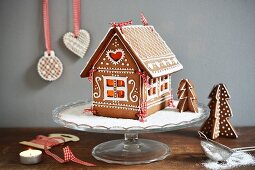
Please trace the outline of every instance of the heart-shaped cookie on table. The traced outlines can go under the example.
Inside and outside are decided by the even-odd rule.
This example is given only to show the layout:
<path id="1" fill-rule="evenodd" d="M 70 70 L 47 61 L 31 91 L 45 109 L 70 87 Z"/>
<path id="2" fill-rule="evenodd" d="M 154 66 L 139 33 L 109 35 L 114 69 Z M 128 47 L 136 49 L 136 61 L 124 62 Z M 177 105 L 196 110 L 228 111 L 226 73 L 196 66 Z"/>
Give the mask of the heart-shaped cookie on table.
<path id="1" fill-rule="evenodd" d="M 87 50 L 90 43 L 90 37 L 89 33 L 85 30 L 80 29 L 78 37 L 75 37 L 74 33 L 70 32 L 66 33 L 63 38 L 64 43 L 67 48 L 74 53 L 80 57 L 83 58 Z"/>
<path id="2" fill-rule="evenodd" d="M 115 65 L 121 62 L 122 59 L 124 58 L 125 54 L 123 50 L 121 49 L 116 49 L 115 51 L 111 50 L 108 50 L 106 54 L 107 58 Z"/>

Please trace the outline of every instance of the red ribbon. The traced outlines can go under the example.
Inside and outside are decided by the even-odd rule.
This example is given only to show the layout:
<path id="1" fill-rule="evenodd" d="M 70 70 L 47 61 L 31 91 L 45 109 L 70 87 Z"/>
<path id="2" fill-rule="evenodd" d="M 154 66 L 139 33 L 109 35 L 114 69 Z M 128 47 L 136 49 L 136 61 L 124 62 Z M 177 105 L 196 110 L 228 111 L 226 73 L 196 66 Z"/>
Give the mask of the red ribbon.
<path id="1" fill-rule="evenodd" d="M 172 95 L 172 91 L 171 89 L 170 101 L 169 99 L 168 106 L 171 107 L 176 107 L 174 104 L 173 93 Z"/>
<path id="2" fill-rule="evenodd" d="M 131 20 L 124 22 L 118 22 L 120 23 L 114 22 L 109 23 L 113 26 L 111 27 L 116 27 L 114 28 L 119 27 L 120 27 L 121 32 L 122 32 L 123 34 L 122 29 L 123 26 L 132 25 L 132 22 L 134 21 Z"/>
<path id="3" fill-rule="evenodd" d="M 64 163 L 72 161 L 79 164 L 87 166 L 96 166 L 95 164 L 89 163 L 81 160 L 75 157 L 71 150 L 69 146 L 64 147 L 63 149 L 64 155 L 64 159 L 61 158 L 55 154 L 49 151 L 47 147 L 48 146 L 47 144 L 52 140 L 59 139 L 65 141 L 64 138 L 60 137 L 53 137 L 49 139 L 48 140 L 45 144 L 44 147 L 45 153 L 53 158 L 60 163 Z"/>
<path id="4" fill-rule="evenodd" d="M 50 54 L 50 52 L 52 48 L 51 47 L 50 32 L 50 24 L 49 15 L 48 4 L 48 0 L 42 0 L 43 14 L 43 24 L 44 30 L 45 46 L 48 54 Z"/>
<path id="5" fill-rule="evenodd" d="M 148 83 L 147 74 L 138 70 L 136 70 L 135 73 L 139 75 L 140 75 L 143 80 L 143 82 L 146 86 L 146 87 L 150 88 L 152 86 Z"/>
<path id="6" fill-rule="evenodd" d="M 92 115 L 97 115 L 97 111 L 95 110 L 91 107 L 90 109 L 84 109 L 84 113 L 88 112 L 92 112 L 94 114 Z"/>
<path id="7" fill-rule="evenodd" d="M 146 26 L 148 25 L 148 22 L 143 13 L 141 13 L 141 21 L 145 27 Z"/>
<path id="8" fill-rule="evenodd" d="M 74 0 L 72 1 L 73 9 L 73 25 L 74 33 L 75 37 L 78 37 L 80 29 L 80 2 L 81 4 L 80 0 Z"/>
<path id="9" fill-rule="evenodd" d="M 91 83 L 92 81 L 92 77 L 94 72 L 98 70 L 96 69 L 92 69 L 89 71 L 89 75 L 88 79 Z"/>
<path id="10" fill-rule="evenodd" d="M 39 135 L 36 137 L 37 138 L 31 141 L 30 142 L 41 145 L 44 145 L 42 146 L 46 145 L 47 147 L 51 146 L 55 146 L 59 144 L 60 144 L 60 142 L 56 140 L 52 139 L 49 141 L 50 138 L 46 136 L 40 135 Z"/>
<path id="11" fill-rule="evenodd" d="M 140 107 L 140 112 L 138 113 L 137 114 L 138 117 L 140 122 L 144 122 L 145 120 L 144 119 L 147 113 L 147 101 L 142 101 Z"/>

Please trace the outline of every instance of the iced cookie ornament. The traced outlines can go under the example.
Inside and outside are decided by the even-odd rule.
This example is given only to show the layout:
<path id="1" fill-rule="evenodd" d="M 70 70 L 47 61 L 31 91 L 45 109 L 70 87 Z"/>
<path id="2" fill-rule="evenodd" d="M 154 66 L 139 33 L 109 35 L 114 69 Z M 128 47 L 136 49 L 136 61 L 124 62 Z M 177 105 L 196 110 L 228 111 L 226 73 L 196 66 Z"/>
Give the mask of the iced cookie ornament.
<path id="1" fill-rule="evenodd" d="M 63 40 L 66 47 L 75 54 L 82 58 L 85 54 L 87 50 L 90 43 L 90 36 L 88 32 L 86 30 L 80 29 L 80 0 L 72 0 L 73 8 L 73 32 L 69 32 L 64 35 Z"/>
<path id="2" fill-rule="evenodd" d="M 82 78 L 88 77 L 92 84 L 92 109 L 93 114 L 101 116 L 120 118 L 138 119 L 143 120 L 143 118 L 154 113 L 159 110 L 163 109 L 169 104 L 169 100 L 171 100 L 171 79 L 172 73 L 176 72 L 182 69 L 183 67 L 166 43 L 152 26 L 146 24 L 142 25 L 132 25 L 131 19 L 130 21 L 118 23 L 114 22 L 105 37 L 96 50 L 81 73 Z"/>
<path id="3" fill-rule="evenodd" d="M 61 61 L 56 57 L 54 52 L 51 47 L 50 32 L 50 25 L 48 7 L 48 0 L 42 0 L 43 14 L 43 21 L 44 31 L 45 43 L 46 51 L 44 52 L 44 56 L 41 57 L 37 65 L 37 70 L 40 76 L 45 80 L 49 81 L 53 81 L 59 78 L 62 74 L 63 70 L 63 66 Z"/>
<path id="4" fill-rule="evenodd" d="M 233 138 L 237 138 L 238 136 L 234 129 L 229 120 L 230 117 L 232 117 L 232 111 L 229 104 L 228 103 L 229 98 L 230 100 L 230 96 L 227 89 L 225 85 L 221 83 L 222 84 L 215 85 L 212 90 L 209 96 L 210 99 L 211 97 L 211 100 L 208 105 L 210 109 L 210 116 L 204 123 L 201 128 L 201 131 L 208 137 L 212 139 L 215 139 L 221 136 Z"/>

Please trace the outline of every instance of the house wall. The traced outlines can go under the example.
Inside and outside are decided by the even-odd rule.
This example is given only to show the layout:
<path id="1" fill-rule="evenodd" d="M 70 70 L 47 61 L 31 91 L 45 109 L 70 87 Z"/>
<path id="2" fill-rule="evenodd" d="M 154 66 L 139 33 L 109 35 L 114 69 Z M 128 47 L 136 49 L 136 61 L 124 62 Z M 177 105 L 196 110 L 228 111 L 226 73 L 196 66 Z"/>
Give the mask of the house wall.
<path id="1" fill-rule="evenodd" d="M 173 94 L 175 99 L 179 81 L 183 78 L 191 78 L 198 96 L 198 102 L 205 104 L 209 102 L 208 95 L 214 84 L 225 83 L 231 96 L 230 103 L 233 113 L 231 121 L 234 126 L 244 125 L 249 126 L 255 125 L 254 103 L 255 89 L 255 28 L 255 0 L 249 0 L 81 0 L 81 27 L 89 32 L 91 37 L 90 45 L 86 54 L 82 59 L 67 50 L 63 43 L 62 38 L 65 33 L 72 30 L 72 0 L 50 0 L 51 39 L 53 49 L 64 65 L 63 75 L 55 82 L 47 82 L 41 79 L 37 73 L 36 66 L 45 49 L 43 36 L 42 21 L 41 0 L 0 0 L 0 19 L 1 23 L 0 30 L 1 34 L 0 49 L 0 127 L 42 126 L 47 127 L 58 126 L 52 119 L 52 110 L 58 106 L 80 100 L 86 100 L 91 97 L 91 85 L 88 80 L 79 78 L 80 73 L 109 28 L 109 22 L 119 22 L 133 19 L 133 24 L 140 24 L 140 13 L 143 12 L 150 24 L 152 24 L 169 46 L 184 67 L 182 71 L 173 74 L 172 79 Z"/>
<path id="2" fill-rule="evenodd" d="M 157 79 L 156 80 L 156 91 L 157 96 L 152 98 L 150 98 L 148 92 L 149 88 L 147 87 L 145 91 L 146 91 L 145 93 L 147 100 L 147 110 L 148 108 L 147 114 L 149 115 L 168 106 L 169 101 L 171 96 L 171 75 L 167 75 L 168 77 L 168 88 L 166 93 L 161 94 L 161 88 L 160 79 L 165 76 L 155 78 Z M 149 79 L 149 84 L 153 84 L 153 79 Z"/>
<path id="3" fill-rule="evenodd" d="M 93 90 L 92 96 L 93 100 L 93 109 L 96 110 L 98 115 L 105 116 L 115 117 L 132 118 L 136 118 L 135 114 L 139 111 L 141 90 L 140 81 L 140 76 L 134 72 L 138 70 L 138 66 L 133 58 L 131 54 L 127 49 L 116 33 L 106 44 L 105 42 L 105 47 L 101 53 L 93 68 L 98 70 L 93 74 L 93 82 L 92 86 Z M 124 88 L 127 87 L 127 91 L 125 91 L 124 97 L 116 100 L 114 97 L 107 97 L 107 90 L 110 91 L 115 88 L 113 87 L 107 87 L 107 83 L 104 82 L 107 80 L 114 80 L 118 79 L 124 79 Z M 116 87 L 116 83 L 114 86 L 118 89 L 122 87 Z M 115 93 L 115 98 L 118 94 Z M 107 98 L 113 98 L 111 99 Z"/>

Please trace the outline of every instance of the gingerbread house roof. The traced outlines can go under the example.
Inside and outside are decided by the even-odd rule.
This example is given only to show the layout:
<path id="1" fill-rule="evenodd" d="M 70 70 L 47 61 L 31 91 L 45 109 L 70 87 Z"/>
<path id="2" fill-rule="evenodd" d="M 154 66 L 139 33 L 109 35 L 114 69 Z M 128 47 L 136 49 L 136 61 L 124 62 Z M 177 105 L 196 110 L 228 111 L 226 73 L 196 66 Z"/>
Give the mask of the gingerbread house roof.
<path id="1" fill-rule="evenodd" d="M 104 42 L 106 41 L 107 37 L 112 36 L 115 31 L 123 41 L 128 48 L 133 52 L 134 57 L 139 64 L 147 73 L 150 77 L 158 77 L 164 75 L 173 73 L 182 69 L 183 67 L 177 59 L 174 54 L 161 37 L 156 31 L 153 26 L 132 25 L 130 26 L 126 26 L 122 27 L 122 31 L 119 27 L 115 28 L 111 28 L 102 42 L 89 61 L 87 65 L 81 73 L 81 77 L 86 77 L 89 75 L 89 71 L 93 66 L 94 61 L 97 57 L 103 47 Z"/>

